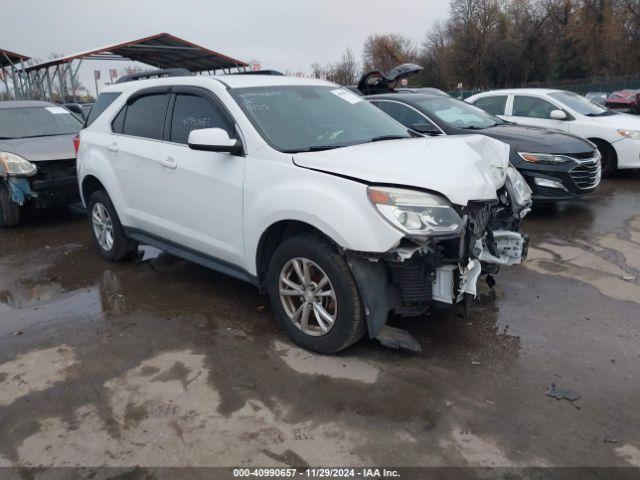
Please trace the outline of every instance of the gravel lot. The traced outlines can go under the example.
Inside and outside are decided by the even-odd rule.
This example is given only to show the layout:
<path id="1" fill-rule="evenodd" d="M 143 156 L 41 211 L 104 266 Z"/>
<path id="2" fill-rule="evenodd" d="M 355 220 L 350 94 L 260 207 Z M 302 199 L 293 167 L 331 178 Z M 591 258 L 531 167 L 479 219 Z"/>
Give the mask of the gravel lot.
<path id="1" fill-rule="evenodd" d="M 337 356 L 316 356 L 294 346 L 278 331 L 266 299 L 254 287 L 147 248 L 141 261 L 130 264 L 107 264 L 96 255 L 84 214 L 74 209 L 31 218 L 17 229 L 0 232 L 0 466 L 284 466 L 288 465 L 413 466 L 640 466 L 640 174 L 626 174 L 605 182 L 598 193 L 583 201 L 534 211 L 524 224 L 533 241 L 527 264 L 503 270 L 497 277 L 497 300 L 476 306 L 467 319 L 438 309 L 417 320 L 396 322 L 421 342 L 424 350 L 417 355 L 383 348 L 377 341 L 364 340 Z M 578 401 L 556 400 L 545 395 L 551 383 L 580 394 Z"/>

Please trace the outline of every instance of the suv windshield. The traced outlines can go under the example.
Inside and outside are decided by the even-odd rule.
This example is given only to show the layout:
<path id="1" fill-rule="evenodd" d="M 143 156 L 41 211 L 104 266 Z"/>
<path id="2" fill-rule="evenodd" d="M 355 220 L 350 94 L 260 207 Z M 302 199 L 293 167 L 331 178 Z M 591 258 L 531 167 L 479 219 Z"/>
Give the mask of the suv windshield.
<path id="1" fill-rule="evenodd" d="M 79 132 L 82 126 L 81 122 L 67 110 L 58 106 L 51 105 L 44 107 L 31 107 L 0 109 L 0 139 L 27 138 L 33 137 L 75 134 Z"/>
<path id="2" fill-rule="evenodd" d="M 381 140 L 410 137 L 406 128 L 359 96 L 344 88 L 329 86 L 290 86 L 258 87 L 232 89 L 230 92 L 254 126 L 272 147 L 282 152 L 291 153 L 335 148 Z"/>
<path id="3" fill-rule="evenodd" d="M 428 116 L 444 123 L 449 126 L 456 128 L 473 130 L 478 129 L 483 129 L 505 124 L 506 122 L 495 116 L 479 108 L 464 102 L 448 97 L 439 97 L 435 98 L 413 100 Z"/>
<path id="4" fill-rule="evenodd" d="M 602 116 L 613 115 L 614 112 L 582 96 L 572 92 L 561 92 L 549 93 L 549 96 L 562 103 L 568 107 L 581 114 L 587 116 Z"/>

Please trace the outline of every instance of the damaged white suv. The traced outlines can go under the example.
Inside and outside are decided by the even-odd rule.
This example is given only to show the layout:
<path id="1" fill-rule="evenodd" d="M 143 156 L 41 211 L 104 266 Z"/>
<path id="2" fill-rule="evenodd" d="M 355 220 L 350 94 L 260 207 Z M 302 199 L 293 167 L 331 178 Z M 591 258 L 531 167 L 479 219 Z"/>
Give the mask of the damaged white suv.
<path id="1" fill-rule="evenodd" d="M 267 292 L 279 323 L 296 344 L 324 353 L 341 351 L 367 333 L 373 338 L 383 335 L 389 314 L 420 315 L 435 302 L 454 304 L 475 293 L 479 275 L 497 272 L 496 266 L 518 264 L 526 253 L 526 239 L 516 231 L 530 204 L 530 191 L 520 175 L 508 164 L 508 145 L 480 135 L 439 138 L 412 138 L 403 126 L 349 90 L 321 80 L 240 74 L 214 77 L 188 76 L 126 82 L 108 87 L 98 103 L 103 111 L 81 133 L 78 155 L 78 176 L 99 254 L 112 262 L 133 258 L 140 243 L 153 245 L 170 253 L 245 280 Z"/>

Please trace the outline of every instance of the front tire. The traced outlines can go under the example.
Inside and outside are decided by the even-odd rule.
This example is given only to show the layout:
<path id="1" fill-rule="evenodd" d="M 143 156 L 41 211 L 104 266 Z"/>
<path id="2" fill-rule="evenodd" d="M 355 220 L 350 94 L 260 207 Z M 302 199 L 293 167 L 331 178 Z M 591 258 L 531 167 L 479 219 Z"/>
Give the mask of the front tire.
<path id="1" fill-rule="evenodd" d="M 601 141 L 594 142 L 597 146 L 601 155 L 602 177 L 608 177 L 615 173 L 617 169 L 617 156 L 615 151 L 613 147 L 609 144 L 605 142 Z"/>
<path id="2" fill-rule="evenodd" d="M 138 242 L 137 242 L 126 237 L 118 216 L 109 197 L 105 191 L 101 190 L 97 190 L 92 194 L 88 203 L 89 219 L 91 227 L 91 231 L 99 254 L 108 261 L 117 262 L 134 259 L 138 250 Z"/>
<path id="3" fill-rule="evenodd" d="M 10 228 L 18 225 L 20 221 L 20 206 L 12 201 L 8 187 L 4 184 L 0 184 L 0 228 Z"/>
<path id="4" fill-rule="evenodd" d="M 329 242 L 312 234 L 303 234 L 286 240 L 278 247 L 272 256 L 267 274 L 267 287 L 272 307 L 280 326 L 295 343 L 307 349 L 323 353 L 334 353 L 344 349 L 356 342 L 365 334 L 365 318 L 359 292 L 351 272 L 344 259 Z"/>

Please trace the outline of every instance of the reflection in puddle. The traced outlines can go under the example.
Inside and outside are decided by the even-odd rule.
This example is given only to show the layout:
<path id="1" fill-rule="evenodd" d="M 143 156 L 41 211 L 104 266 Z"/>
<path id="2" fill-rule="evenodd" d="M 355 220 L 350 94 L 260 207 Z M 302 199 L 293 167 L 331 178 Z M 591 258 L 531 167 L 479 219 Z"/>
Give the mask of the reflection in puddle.
<path id="1" fill-rule="evenodd" d="M 628 227 L 624 234 L 594 235 L 590 240 L 591 244 L 569 239 L 554 239 L 530 248 L 528 260 L 523 264 L 526 268 L 540 273 L 556 275 L 581 281 L 589 284 L 596 288 L 603 294 L 613 299 L 640 303 L 640 241 L 640 217 L 635 217 L 628 222 Z"/>

